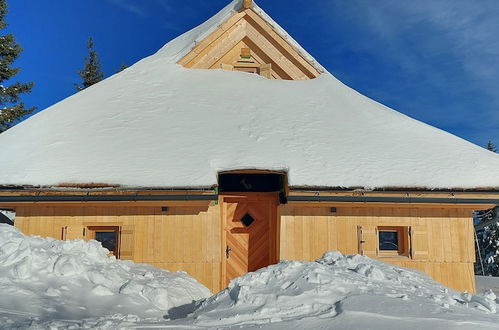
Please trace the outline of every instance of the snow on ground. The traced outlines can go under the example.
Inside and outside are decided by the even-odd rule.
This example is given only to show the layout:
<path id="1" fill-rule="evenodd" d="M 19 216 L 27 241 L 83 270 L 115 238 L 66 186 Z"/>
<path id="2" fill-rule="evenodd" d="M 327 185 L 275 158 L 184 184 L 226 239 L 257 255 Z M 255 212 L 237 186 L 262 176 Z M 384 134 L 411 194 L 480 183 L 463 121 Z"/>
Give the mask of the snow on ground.
<path id="1" fill-rule="evenodd" d="M 485 276 L 476 276 L 476 280 L 477 292 L 481 293 L 486 291 L 488 290 L 492 290 L 495 294 L 499 296 L 499 277 Z"/>
<path id="2" fill-rule="evenodd" d="M 109 251 L 101 246 L 99 242 L 78 240 L 70 241 L 62 241 L 34 236 L 25 236 L 12 226 L 0 224 L 0 329 L 24 328 L 32 322 L 37 323 L 55 319 L 78 320 L 113 315 L 124 315 L 128 318 L 162 318 L 165 310 L 209 296 L 210 291 L 187 274 L 167 272 L 153 267 L 115 259 L 107 256 Z"/>
<path id="3" fill-rule="evenodd" d="M 67 242 L 24 236 L 13 227 L 0 225 L 0 329 L 126 329 L 130 328 L 205 329 L 228 329 L 251 328 L 276 329 L 434 329 L 499 329 L 498 298 L 490 291 L 477 295 L 450 290 L 433 281 L 424 274 L 358 255 L 343 255 L 338 252 L 329 252 L 316 262 L 286 261 L 245 275 L 232 281 L 228 288 L 210 297 L 207 289 L 184 273 L 171 273 L 148 266 L 119 261 L 107 257 L 107 251 L 96 242 L 72 241 Z"/>

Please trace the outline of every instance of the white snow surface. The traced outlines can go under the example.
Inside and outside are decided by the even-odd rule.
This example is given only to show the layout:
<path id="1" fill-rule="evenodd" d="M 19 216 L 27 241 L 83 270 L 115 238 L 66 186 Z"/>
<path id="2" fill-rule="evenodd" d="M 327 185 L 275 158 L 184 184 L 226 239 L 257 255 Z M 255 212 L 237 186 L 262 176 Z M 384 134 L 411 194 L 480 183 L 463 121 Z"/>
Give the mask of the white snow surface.
<path id="1" fill-rule="evenodd" d="M 79 240 L 62 241 L 34 236 L 25 236 L 12 226 L 0 223 L 0 329 L 24 328 L 33 323 L 51 322 L 55 320 L 73 320 L 126 315 L 127 319 L 161 318 L 165 310 L 190 303 L 195 300 L 207 297 L 212 294 L 208 289 L 184 272 L 172 273 L 149 266 L 116 259 L 108 256 L 109 251 L 101 246 L 100 242 Z"/>
<path id="2" fill-rule="evenodd" d="M 495 294 L 499 296 L 499 277 L 485 276 L 476 276 L 476 282 L 477 292 L 482 293 L 487 291 L 488 290 L 492 290 Z"/>
<path id="3" fill-rule="evenodd" d="M 291 81 L 269 80 L 259 76 L 238 72 L 186 69 L 175 63 L 188 51 L 240 7 L 241 1 L 234 1 L 207 22 L 168 43 L 157 53 L 140 61 L 131 67 L 44 110 L 0 135 L 0 185 L 21 185 L 50 186 L 65 183 L 106 183 L 128 187 L 189 188 L 210 187 L 217 183 L 217 173 L 222 170 L 241 169 L 287 170 L 291 186 L 387 188 L 398 187 L 437 189 L 468 188 L 499 188 L 499 156 L 464 140 L 401 114 L 362 95 L 343 84 L 326 71 L 319 78 L 308 81 Z M 319 67 L 312 58 L 272 20 L 274 28 Z M 261 16 L 271 20 L 259 7 L 254 8 Z"/>
<path id="4" fill-rule="evenodd" d="M 154 328 L 167 329 L 356 329 L 496 329 L 499 323 L 498 306 L 499 301 L 493 292 L 489 290 L 477 295 L 450 290 L 433 281 L 425 275 L 416 271 L 394 266 L 359 255 L 343 255 L 338 252 L 329 252 L 315 262 L 285 261 L 234 279 L 226 289 L 210 297 L 207 289 L 184 273 L 171 273 L 148 266 L 113 260 L 97 242 L 71 241 L 65 242 L 23 235 L 14 228 L 0 224 L 0 329 L 127 329 L 131 328 L 150 329 Z"/>

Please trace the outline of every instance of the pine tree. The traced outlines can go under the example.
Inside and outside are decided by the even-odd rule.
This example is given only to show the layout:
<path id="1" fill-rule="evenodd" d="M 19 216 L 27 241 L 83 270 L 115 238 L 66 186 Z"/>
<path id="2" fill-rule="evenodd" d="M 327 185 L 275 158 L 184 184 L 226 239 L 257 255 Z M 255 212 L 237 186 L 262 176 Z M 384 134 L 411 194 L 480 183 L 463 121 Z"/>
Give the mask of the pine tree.
<path id="1" fill-rule="evenodd" d="M 487 149 L 490 151 L 495 152 L 497 152 L 497 149 L 495 145 L 490 141 L 489 141 L 487 145 Z"/>
<path id="2" fill-rule="evenodd" d="M 87 44 L 87 48 L 89 53 L 85 60 L 84 68 L 78 71 L 78 73 L 82 79 L 82 84 L 80 85 L 76 84 L 77 91 L 80 91 L 93 85 L 98 82 L 102 80 L 104 76 L 104 72 L 102 70 L 100 60 L 98 54 L 94 48 L 93 38 L 89 37 Z"/>
<path id="3" fill-rule="evenodd" d="M 35 110 L 35 107 L 27 108 L 23 102 L 20 102 L 20 94 L 29 93 L 34 85 L 33 82 L 27 83 L 15 82 L 6 87 L 4 83 L 9 82 L 11 78 L 19 73 L 20 69 L 11 67 L 13 63 L 23 50 L 20 45 L 16 43 L 15 38 L 12 34 L 0 35 L 0 133 L 14 125 L 20 119 Z M 0 0 L 0 29 L 4 29 L 7 25 L 5 19 L 8 10 L 6 0 Z"/>
<path id="4" fill-rule="evenodd" d="M 122 63 L 119 69 L 114 72 L 117 73 L 118 73 L 128 68 L 128 66 L 124 63 Z"/>
<path id="5" fill-rule="evenodd" d="M 477 242 L 476 253 L 475 274 L 493 276 L 499 276 L 499 222 L 495 222 L 476 233 Z M 474 223 L 478 224 L 498 218 L 497 215 L 499 208 L 494 209 L 474 211 Z M 496 146 L 490 141 L 489 141 L 486 148 L 493 152 L 497 152 Z M 481 262 L 481 258 L 483 261 L 483 269 Z"/>
<path id="6" fill-rule="evenodd" d="M 477 238 L 478 244 L 477 251 L 477 255 L 483 259 L 483 266 L 485 275 L 492 276 L 499 276 L 499 222 L 494 222 L 482 230 L 477 232 Z M 476 211 L 474 214 L 474 219 L 476 224 L 492 220 L 497 218 L 497 213 L 499 209 L 495 208 L 495 209 Z M 476 274 L 482 275 L 482 266 L 478 263 L 481 261 L 477 258 L 477 263 L 475 269 Z"/>

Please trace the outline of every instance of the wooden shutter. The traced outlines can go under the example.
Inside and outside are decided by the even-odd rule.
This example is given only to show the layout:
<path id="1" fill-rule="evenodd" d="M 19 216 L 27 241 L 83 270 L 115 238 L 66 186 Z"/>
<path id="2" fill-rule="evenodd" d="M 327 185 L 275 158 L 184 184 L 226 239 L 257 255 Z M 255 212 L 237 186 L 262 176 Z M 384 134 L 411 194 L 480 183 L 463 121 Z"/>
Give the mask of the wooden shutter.
<path id="1" fill-rule="evenodd" d="M 62 230 L 62 239 L 64 240 L 85 239 L 87 233 L 87 229 L 85 226 L 81 225 L 73 225 L 69 226 L 64 226 Z"/>
<path id="2" fill-rule="evenodd" d="M 371 257 L 375 257 L 377 254 L 377 231 L 376 227 L 372 226 L 357 226 L 357 233 L 359 250 L 359 254 Z"/>
<path id="3" fill-rule="evenodd" d="M 260 75 L 269 79 L 273 78 L 272 77 L 271 72 L 271 65 L 270 63 L 268 64 L 262 64 L 260 68 Z"/>
<path id="4" fill-rule="evenodd" d="M 221 69 L 230 71 L 234 71 L 234 66 L 229 64 L 224 64 L 223 62 L 220 66 Z"/>
<path id="5" fill-rule="evenodd" d="M 362 226 L 357 226 L 357 230 L 358 248 L 358 254 L 363 255 L 364 255 L 364 251 L 363 248 L 364 242 L 362 236 Z"/>
<path id="6" fill-rule="evenodd" d="M 134 260 L 134 226 L 120 226 L 119 245 L 119 259 L 128 260 Z"/>
<path id="7" fill-rule="evenodd" d="M 410 255 L 412 259 L 423 260 L 428 259 L 429 252 L 428 251 L 428 237 L 427 230 L 426 226 L 409 226 L 410 248 Z"/>

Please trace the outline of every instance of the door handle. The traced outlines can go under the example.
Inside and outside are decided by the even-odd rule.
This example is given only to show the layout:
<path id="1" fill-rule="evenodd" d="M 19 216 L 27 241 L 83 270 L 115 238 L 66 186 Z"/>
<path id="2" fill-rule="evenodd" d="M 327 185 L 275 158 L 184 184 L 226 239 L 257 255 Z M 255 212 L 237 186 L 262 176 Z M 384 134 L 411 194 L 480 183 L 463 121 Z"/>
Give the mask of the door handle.
<path id="1" fill-rule="evenodd" d="M 228 246 L 227 246 L 225 251 L 226 255 L 227 260 L 228 259 L 230 255 L 230 251 L 232 251 L 232 249 Z"/>

